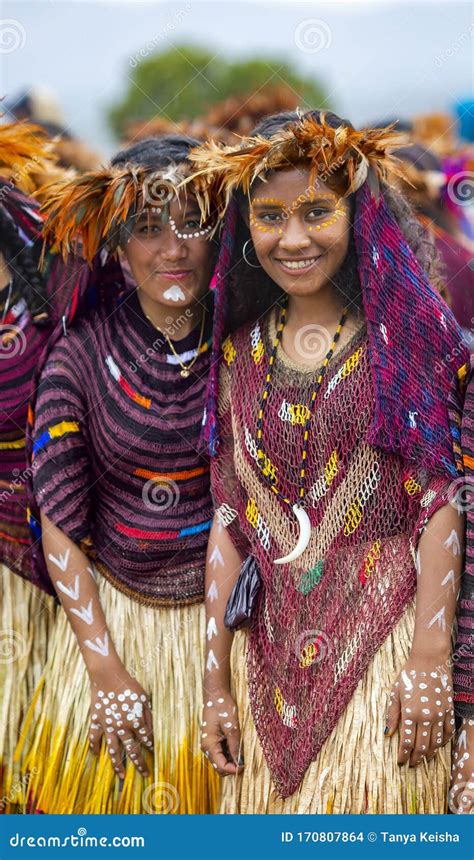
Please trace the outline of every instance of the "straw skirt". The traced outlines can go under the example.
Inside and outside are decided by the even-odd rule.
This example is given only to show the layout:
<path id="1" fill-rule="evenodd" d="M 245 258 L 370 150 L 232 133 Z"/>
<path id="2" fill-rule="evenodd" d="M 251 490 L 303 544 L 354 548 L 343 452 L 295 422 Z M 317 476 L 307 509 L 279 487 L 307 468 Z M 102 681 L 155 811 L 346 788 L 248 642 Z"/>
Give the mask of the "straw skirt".
<path id="1" fill-rule="evenodd" d="M 0 564 L 0 792 L 0 813 L 10 812 L 17 777 L 13 763 L 13 756 L 19 736 L 20 725 L 45 665 L 48 645 L 53 627 L 56 610 L 54 600 L 14 572 L 4 564 Z"/>
<path id="2" fill-rule="evenodd" d="M 211 813 L 217 810 L 218 777 L 200 751 L 199 729 L 202 701 L 202 682 L 205 641 L 205 613 L 203 605 L 157 608 L 143 606 L 120 592 L 96 571 L 100 598 L 110 632 L 118 653 L 128 672 L 135 677 L 151 697 L 154 729 L 154 754 L 143 749 L 149 775 L 144 778 L 128 759 L 124 781 L 115 774 L 103 741 L 100 756 L 96 757 L 89 749 L 90 703 L 90 683 L 75 635 L 63 610 L 59 610 L 48 661 L 22 726 L 22 736 L 16 752 L 23 780 L 28 780 L 28 789 L 16 798 L 22 810 L 50 813 L 129 814 L 154 814 Z"/>
<path id="3" fill-rule="evenodd" d="M 307 771 L 297 791 L 288 798 L 281 798 L 272 783 L 250 711 L 245 667 L 247 639 L 245 630 L 235 634 L 231 658 L 234 693 L 238 708 L 245 768 L 241 776 L 224 778 L 219 811 L 223 813 L 255 814 L 308 813 L 314 814 L 417 813 L 443 814 L 448 812 L 447 800 L 449 789 L 451 742 L 441 749 L 429 763 L 424 760 L 415 768 L 397 765 L 399 737 L 398 732 L 388 740 L 384 735 L 385 715 L 387 711 L 391 686 L 409 655 L 414 630 L 415 610 L 412 601 L 397 625 L 374 656 L 342 716 Z"/>

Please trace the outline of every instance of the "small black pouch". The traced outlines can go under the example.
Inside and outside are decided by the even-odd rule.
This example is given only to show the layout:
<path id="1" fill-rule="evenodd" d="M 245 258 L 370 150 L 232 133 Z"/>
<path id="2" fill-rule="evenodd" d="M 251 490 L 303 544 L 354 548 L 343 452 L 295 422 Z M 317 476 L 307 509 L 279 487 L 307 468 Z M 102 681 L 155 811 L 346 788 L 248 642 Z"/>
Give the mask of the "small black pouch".
<path id="1" fill-rule="evenodd" d="M 255 609 L 262 582 L 261 576 L 256 559 L 250 554 L 242 564 L 238 579 L 230 595 L 226 608 L 224 619 L 224 623 L 227 628 L 233 632 L 244 627 L 249 625 L 251 619 Z"/>

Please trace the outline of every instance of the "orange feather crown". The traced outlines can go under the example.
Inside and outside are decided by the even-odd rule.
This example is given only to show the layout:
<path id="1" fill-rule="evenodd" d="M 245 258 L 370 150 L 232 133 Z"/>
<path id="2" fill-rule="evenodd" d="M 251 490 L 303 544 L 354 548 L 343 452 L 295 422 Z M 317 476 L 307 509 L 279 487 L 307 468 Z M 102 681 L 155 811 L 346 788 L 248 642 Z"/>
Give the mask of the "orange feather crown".
<path id="1" fill-rule="evenodd" d="M 247 195 L 256 179 L 265 181 L 265 174 L 269 171 L 287 168 L 297 164 L 308 163 L 310 167 L 310 186 L 314 185 L 317 179 L 325 181 L 344 197 L 356 191 L 367 179 L 374 193 L 378 195 L 379 179 L 389 180 L 404 175 L 402 162 L 392 155 L 392 150 L 407 144 L 407 136 L 395 131 L 395 122 L 383 129 L 371 128 L 356 130 L 345 124 L 335 128 L 327 124 L 325 113 L 321 113 L 319 119 L 309 114 L 303 115 L 267 139 L 259 135 L 243 138 L 240 147 L 232 147 L 209 141 L 190 151 L 189 160 L 194 168 L 186 183 L 191 181 L 201 209 L 202 217 L 206 219 L 214 212 L 222 220 L 234 192 L 238 187 Z"/>
<path id="2" fill-rule="evenodd" d="M 124 226 L 144 211 L 166 211 L 166 206 L 174 196 L 183 193 L 178 190 L 189 172 L 187 164 L 172 165 L 158 170 L 149 167 L 128 164 L 89 171 L 66 182 L 53 183 L 47 187 L 46 199 L 41 208 L 45 221 L 43 232 L 44 239 L 54 252 L 60 252 L 65 259 L 71 253 L 78 253 L 91 264 L 95 256 L 105 244 L 109 253 L 115 253 L 122 240 Z"/>
<path id="3" fill-rule="evenodd" d="M 46 174 L 53 168 L 56 160 L 53 149 L 53 143 L 46 137 L 43 129 L 31 123 L 16 122 L 12 123 L 0 124 L 0 175 L 7 179 L 16 187 L 29 195 L 38 188 L 38 176 Z"/>

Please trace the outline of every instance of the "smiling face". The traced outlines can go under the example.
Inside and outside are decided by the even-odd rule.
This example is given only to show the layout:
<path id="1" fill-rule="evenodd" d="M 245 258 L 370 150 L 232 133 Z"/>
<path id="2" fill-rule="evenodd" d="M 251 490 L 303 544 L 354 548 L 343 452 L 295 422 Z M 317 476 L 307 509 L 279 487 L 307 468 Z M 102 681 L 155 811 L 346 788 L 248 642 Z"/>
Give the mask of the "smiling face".
<path id="1" fill-rule="evenodd" d="M 327 184 L 318 179 L 311 189 L 309 169 L 295 167 L 270 174 L 266 182 L 259 185 L 252 195 L 249 216 L 249 228 L 258 259 L 262 267 L 275 283 L 291 296 L 309 296 L 323 289 L 331 289 L 331 282 L 341 266 L 348 251 L 350 234 L 349 205 L 332 191 Z"/>
<path id="2" fill-rule="evenodd" d="M 186 199 L 172 198 L 168 208 L 168 220 L 164 220 L 159 211 L 145 210 L 135 222 L 123 249 L 139 291 L 150 300 L 164 306 L 185 308 L 193 304 L 204 295 L 208 287 L 213 259 L 212 244 L 201 229 L 199 209 L 195 197 L 189 194 Z"/>

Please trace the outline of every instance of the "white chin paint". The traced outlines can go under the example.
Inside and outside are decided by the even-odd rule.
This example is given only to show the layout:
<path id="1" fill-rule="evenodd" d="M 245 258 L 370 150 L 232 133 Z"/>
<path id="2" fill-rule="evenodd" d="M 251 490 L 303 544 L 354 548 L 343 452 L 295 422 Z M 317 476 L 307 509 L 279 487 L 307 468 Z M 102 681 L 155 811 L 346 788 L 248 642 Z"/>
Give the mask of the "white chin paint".
<path id="1" fill-rule="evenodd" d="M 163 293 L 164 299 L 168 299 L 175 302 L 181 301 L 185 299 L 185 295 L 183 291 L 179 285 L 173 285 Z"/>

